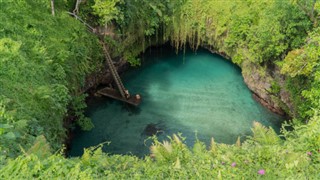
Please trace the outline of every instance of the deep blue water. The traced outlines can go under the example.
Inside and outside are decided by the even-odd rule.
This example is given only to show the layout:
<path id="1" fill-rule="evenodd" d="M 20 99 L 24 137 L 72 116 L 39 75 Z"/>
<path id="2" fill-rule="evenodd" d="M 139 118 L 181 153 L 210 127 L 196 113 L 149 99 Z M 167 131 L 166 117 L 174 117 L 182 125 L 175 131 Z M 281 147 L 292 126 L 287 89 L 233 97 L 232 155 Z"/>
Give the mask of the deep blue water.
<path id="1" fill-rule="evenodd" d="M 154 127 L 159 131 L 157 135 L 160 140 L 165 139 L 174 133 L 181 133 L 186 138 L 186 142 L 190 147 L 195 142 L 196 138 L 209 144 L 211 137 L 214 137 L 215 141 L 228 144 L 235 143 L 238 136 L 243 139 L 248 135 L 250 135 L 253 121 L 257 121 L 266 126 L 270 126 L 279 131 L 281 123 L 281 118 L 265 108 L 253 99 L 251 93 L 244 82 L 239 68 L 218 55 L 214 55 L 205 50 L 199 50 L 195 53 L 187 50 L 185 54 L 181 53 L 177 55 L 173 49 L 159 49 L 155 52 L 147 52 L 143 57 L 141 67 L 131 69 L 122 76 L 126 88 L 130 90 L 131 94 L 138 93 L 143 97 L 142 105 L 136 108 L 108 98 L 94 98 L 88 104 L 87 114 L 92 120 L 95 126 L 92 131 L 84 132 L 77 130 L 71 148 L 70 155 L 74 156 L 81 155 L 84 148 L 108 141 L 110 145 L 105 145 L 104 150 L 111 154 L 133 154 L 141 157 L 149 153 L 149 147 L 151 143 L 146 132 Z"/>

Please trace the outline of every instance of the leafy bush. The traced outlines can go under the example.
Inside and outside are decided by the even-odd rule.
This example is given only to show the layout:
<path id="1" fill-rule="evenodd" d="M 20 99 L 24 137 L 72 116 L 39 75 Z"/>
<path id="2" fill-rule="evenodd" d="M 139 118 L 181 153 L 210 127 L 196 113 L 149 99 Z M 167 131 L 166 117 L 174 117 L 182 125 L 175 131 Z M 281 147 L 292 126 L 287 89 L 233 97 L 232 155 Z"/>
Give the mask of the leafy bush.
<path id="1" fill-rule="evenodd" d="M 63 11 L 57 11 L 56 17 L 51 16 L 50 11 L 50 4 L 46 1 L 33 1 L 1 1 L 0 24 L 0 101 L 6 108 L 1 123 L 6 130 L 4 136 L 10 139 L 10 141 L 0 141 L 5 147 L 10 147 L 10 156 L 16 156 L 21 149 L 20 146 L 27 148 L 31 146 L 36 137 L 43 134 L 50 143 L 53 150 L 60 149 L 66 136 L 63 124 L 63 120 L 67 112 L 68 106 L 73 97 L 78 96 L 80 88 L 84 83 L 84 79 L 87 74 L 97 69 L 101 63 L 101 55 L 98 41 L 96 37 L 86 32 L 85 27 Z M 82 101 L 78 101 L 79 105 L 84 103 L 82 98 Z"/>
<path id="2" fill-rule="evenodd" d="M 318 3 L 311 1 L 304 3 L 300 1 L 219 1 L 201 0 L 153 1 L 110 0 L 112 6 L 100 9 L 98 0 L 92 7 L 83 8 L 90 13 L 93 8 L 103 24 L 115 20 L 121 33 L 120 44 L 112 40 L 108 41 L 118 53 L 138 64 L 136 56 L 156 39 L 157 43 L 169 40 L 178 48 L 183 48 L 189 42 L 194 49 L 201 45 L 209 45 L 233 58 L 234 62 L 240 65 L 244 62 L 254 63 L 259 67 L 278 61 L 287 79 L 287 83 L 295 106 L 300 111 L 295 117 L 308 121 L 306 125 L 300 121 L 293 126 L 294 131 L 287 131 L 284 127 L 280 138 L 272 129 L 255 123 L 253 129 L 253 135 L 241 144 L 240 139 L 233 145 L 217 144 L 212 140 L 210 147 L 197 140 L 190 150 L 181 136 L 174 135 L 166 141 L 160 142 L 154 137 L 154 144 L 150 147 L 151 155 L 141 159 L 134 156 L 116 155 L 110 156 L 102 151 L 102 145 L 86 149 L 82 157 L 66 159 L 58 149 L 63 149 L 62 142 L 66 136 L 63 121 L 67 110 L 80 119 L 79 123 L 87 130 L 93 125 L 83 115 L 85 96 L 79 92 L 87 74 L 97 69 L 101 63 L 101 55 L 97 38 L 86 32 L 85 27 L 58 8 L 55 18 L 50 13 L 50 2 L 42 0 L 11 1 L 0 1 L 0 70 L 0 179 L 100 179 L 104 178 L 115 179 L 279 179 L 320 179 L 320 118 L 319 114 L 320 93 L 319 52 Z M 59 1 L 56 7 L 67 7 L 69 2 Z M 276 81 L 271 90 L 275 93 L 280 92 Z"/>
<path id="3" fill-rule="evenodd" d="M 42 157 L 32 154 L 26 154 L 8 162 L 0 171 L 0 178 L 7 179 L 35 178 L 44 179 L 58 178 L 79 179 L 99 179 L 103 178 L 114 179 L 213 179 L 306 179 L 316 179 L 320 177 L 319 169 L 320 167 L 320 130 L 320 116 L 315 115 L 308 125 L 295 126 L 295 131 L 284 131 L 284 136 L 285 140 L 280 139 L 272 129 L 264 127 L 258 123 L 254 123 L 253 136 L 240 145 L 240 141 L 233 145 L 218 144 L 212 139 L 210 147 L 206 147 L 202 142 L 196 141 L 192 149 L 187 147 L 180 136 L 175 135 L 167 141 L 160 142 L 155 139 L 151 150 L 151 155 L 141 159 L 133 156 L 123 155 L 108 155 L 102 152 L 101 145 L 99 146 L 86 149 L 82 157 L 66 159 L 59 154 L 49 155 L 46 157 Z M 40 137 L 43 146 L 47 146 L 44 142 Z M 35 146 L 40 150 L 44 147 L 39 146 Z M 37 149 L 33 148 L 36 153 Z"/>

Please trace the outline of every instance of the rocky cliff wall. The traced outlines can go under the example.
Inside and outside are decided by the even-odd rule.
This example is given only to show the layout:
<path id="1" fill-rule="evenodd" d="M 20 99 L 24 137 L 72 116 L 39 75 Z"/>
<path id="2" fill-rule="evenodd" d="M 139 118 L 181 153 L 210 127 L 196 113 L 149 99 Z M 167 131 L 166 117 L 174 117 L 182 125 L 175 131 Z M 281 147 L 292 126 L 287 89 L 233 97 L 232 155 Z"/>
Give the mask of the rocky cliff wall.
<path id="1" fill-rule="evenodd" d="M 283 115 L 290 115 L 294 114 L 294 107 L 290 99 L 290 95 L 285 86 L 285 78 L 280 72 L 278 68 L 269 69 L 266 67 L 262 67 L 253 63 L 249 61 L 244 61 L 240 67 L 242 70 L 242 74 L 244 81 L 252 92 L 254 98 L 264 106 L 270 110 L 278 114 Z M 94 94 L 98 86 L 103 85 L 107 86 L 113 82 L 112 76 L 106 63 L 101 70 L 90 75 L 86 78 L 86 82 L 84 88 L 82 88 L 82 92 L 86 92 L 90 94 Z M 119 74 L 124 73 L 130 66 L 125 60 L 121 59 L 114 64 L 118 70 Z M 227 59 L 232 59 L 229 55 L 224 52 L 218 51 L 206 46 L 203 46 L 207 49 L 213 53 L 218 54 Z"/>
<path id="2" fill-rule="evenodd" d="M 105 62 L 103 66 L 100 70 L 100 71 L 90 74 L 86 79 L 84 87 L 82 89 L 82 93 L 86 92 L 90 94 L 94 94 L 98 87 L 98 86 L 102 85 L 103 86 L 107 86 L 113 83 L 113 80 L 112 75 L 106 62 Z M 122 59 L 121 59 L 114 63 L 114 64 L 119 74 L 120 74 L 126 71 L 129 67 L 129 63 Z"/>
<path id="3" fill-rule="evenodd" d="M 281 75 L 279 69 L 277 68 L 268 69 L 268 67 L 262 67 L 251 62 L 248 60 L 243 62 L 240 66 L 242 70 L 242 75 L 246 84 L 253 94 L 253 98 L 255 99 L 268 109 L 278 114 L 283 115 L 287 115 L 291 116 L 294 112 L 294 107 L 290 99 L 290 93 L 286 90 L 285 77 Z M 213 53 L 218 54 L 227 59 L 231 60 L 231 57 L 227 54 L 225 52 L 214 49 L 207 46 L 203 46 L 207 49 Z"/>

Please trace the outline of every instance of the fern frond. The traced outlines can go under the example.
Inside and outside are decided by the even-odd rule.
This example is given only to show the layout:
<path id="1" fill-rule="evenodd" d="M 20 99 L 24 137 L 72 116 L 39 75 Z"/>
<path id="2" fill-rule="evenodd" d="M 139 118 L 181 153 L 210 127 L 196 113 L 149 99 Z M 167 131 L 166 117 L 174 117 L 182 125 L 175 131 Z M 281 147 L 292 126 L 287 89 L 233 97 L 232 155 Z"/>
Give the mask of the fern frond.
<path id="1" fill-rule="evenodd" d="M 168 153 L 172 153 L 172 147 L 171 143 L 167 141 L 163 141 L 162 145 L 164 148 Z"/>
<path id="2" fill-rule="evenodd" d="M 258 122 L 253 122 L 253 127 L 252 129 L 253 135 L 252 139 L 253 141 L 262 145 L 275 145 L 280 144 L 281 141 L 279 137 L 271 127 L 268 128 L 262 125 Z"/>
<path id="3" fill-rule="evenodd" d="M 217 145 L 214 140 L 214 138 L 211 138 L 210 149 L 211 152 L 216 153 L 217 151 Z"/>

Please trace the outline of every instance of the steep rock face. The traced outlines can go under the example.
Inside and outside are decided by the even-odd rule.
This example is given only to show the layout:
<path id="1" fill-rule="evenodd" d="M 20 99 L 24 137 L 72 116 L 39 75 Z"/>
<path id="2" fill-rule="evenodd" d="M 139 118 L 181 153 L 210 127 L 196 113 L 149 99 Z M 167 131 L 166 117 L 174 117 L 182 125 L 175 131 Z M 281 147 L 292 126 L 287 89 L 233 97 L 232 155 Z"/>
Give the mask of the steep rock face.
<path id="1" fill-rule="evenodd" d="M 264 106 L 274 112 L 278 114 L 283 115 L 287 114 L 292 116 L 295 110 L 291 100 L 289 92 L 285 89 L 285 78 L 280 73 L 280 69 L 276 68 L 272 70 L 264 68 L 249 61 L 245 61 L 241 64 L 242 74 L 244 81 L 252 92 L 254 98 Z M 101 70 L 92 74 L 86 78 L 86 82 L 84 87 L 82 88 L 82 92 L 94 93 L 99 85 L 108 85 L 113 82 L 112 76 L 110 72 L 107 64 L 105 64 Z M 118 70 L 119 74 L 123 73 L 129 68 L 129 64 L 125 60 L 120 60 L 115 63 L 115 65 Z M 231 59 L 229 55 L 225 53 L 205 46 L 211 52 L 222 56 L 227 59 Z M 272 88 L 272 83 L 276 83 L 279 87 L 279 91 L 275 92 Z"/>
<path id="2" fill-rule="evenodd" d="M 242 73 L 244 80 L 248 87 L 253 93 L 253 97 L 263 105 L 272 111 L 279 114 L 284 115 L 285 113 L 282 109 L 279 101 L 277 101 L 278 98 L 276 96 L 272 91 L 272 81 L 275 81 L 274 80 L 268 72 L 260 67 L 248 61 L 246 61 L 241 65 L 242 71 Z"/>
<path id="3" fill-rule="evenodd" d="M 281 88 L 280 87 L 280 92 L 278 94 L 279 99 L 280 97 L 281 102 L 285 104 L 285 108 L 284 106 L 283 108 L 287 114 L 288 114 L 292 117 L 294 117 L 296 113 L 296 110 L 294 105 L 292 101 L 291 102 L 291 97 L 290 93 L 286 90 L 286 80 L 284 75 L 281 75 L 280 70 L 281 69 L 277 68 L 273 71 L 273 76 L 275 77 L 276 81 L 279 85 Z"/>
<path id="4" fill-rule="evenodd" d="M 113 79 L 110 70 L 109 72 L 109 68 L 106 62 L 105 63 L 101 69 L 101 70 L 90 75 L 86 78 L 86 81 L 84 87 L 82 88 L 82 92 L 94 93 L 99 85 L 108 85 L 113 82 Z M 119 74 L 120 74 L 126 71 L 129 67 L 129 63 L 121 59 L 115 63 L 115 66 Z"/>
<path id="5" fill-rule="evenodd" d="M 285 77 L 281 75 L 280 70 L 276 67 L 272 69 L 268 69 L 254 64 L 249 61 L 245 61 L 241 66 L 243 78 L 248 87 L 253 93 L 253 97 L 263 105 L 272 111 L 278 114 L 283 115 L 288 115 L 293 116 L 295 111 L 292 101 L 291 103 L 290 93 L 286 90 Z"/>
<path id="6" fill-rule="evenodd" d="M 286 115 L 286 114 L 290 115 L 294 114 L 294 107 L 290 99 L 290 95 L 288 91 L 286 91 L 285 84 L 285 78 L 280 74 L 280 70 L 277 68 L 271 69 L 264 68 L 251 62 L 248 60 L 242 63 L 240 67 L 242 70 L 242 75 L 246 84 L 253 94 L 253 98 L 254 98 L 264 106 L 270 110 L 278 114 L 282 115 Z M 231 59 L 231 56 L 224 52 L 225 51 L 220 51 L 212 48 L 208 46 L 203 46 L 208 50 L 213 53 L 218 54 L 227 59 Z M 273 83 L 276 83 L 279 87 L 279 91 L 275 91 L 272 86 Z"/>

